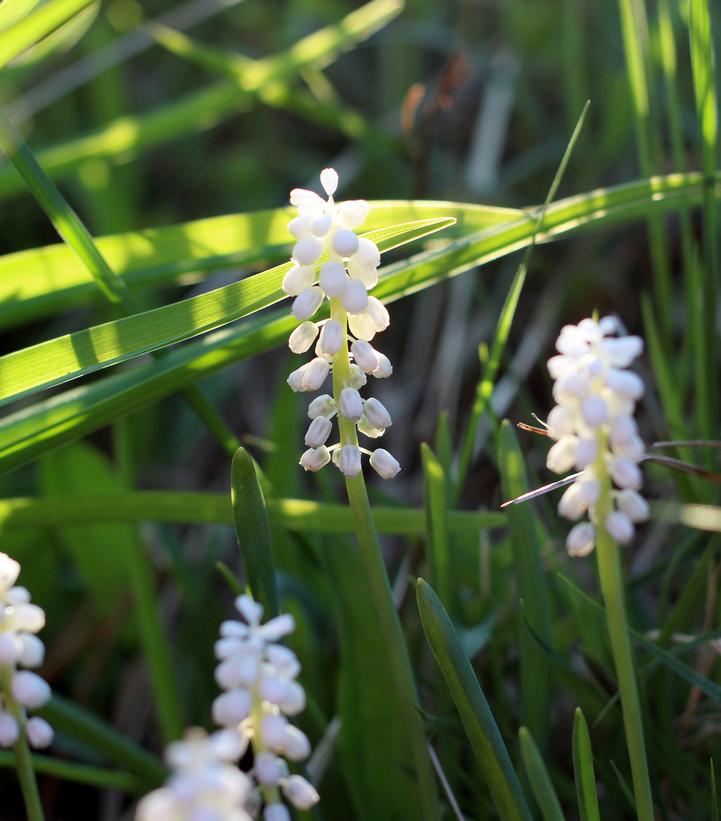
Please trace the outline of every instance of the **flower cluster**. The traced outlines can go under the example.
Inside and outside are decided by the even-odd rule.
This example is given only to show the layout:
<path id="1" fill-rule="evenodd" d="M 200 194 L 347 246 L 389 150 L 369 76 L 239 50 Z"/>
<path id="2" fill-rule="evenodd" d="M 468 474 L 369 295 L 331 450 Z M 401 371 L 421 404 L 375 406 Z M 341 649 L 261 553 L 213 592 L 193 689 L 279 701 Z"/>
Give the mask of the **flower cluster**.
<path id="1" fill-rule="evenodd" d="M 235 764 L 247 749 L 247 740 L 237 732 L 222 730 L 208 736 L 201 728 L 188 730 L 183 740 L 170 744 L 166 751 L 166 761 L 172 773 L 164 786 L 146 795 L 138 804 L 136 815 L 137 821 L 235 821 L 251 821 L 251 816 L 243 809 L 252 790 L 252 781 Z"/>
<path id="2" fill-rule="evenodd" d="M 282 282 L 283 291 L 294 297 L 292 313 L 301 323 L 290 335 L 289 346 L 294 353 L 303 354 L 315 343 L 315 358 L 292 372 L 287 382 L 295 392 L 317 391 L 321 388 L 333 367 L 336 371 L 335 396 L 324 394 L 311 402 L 308 414 L 311 421 L 305 437 L 306 450 L 299 461 L 305 470 L 318 471 L 332 460 L 345 476 L 355 476 L 361 471 L 361 454 L 370 452 L 358 447 L 353 427 L 369 438 L 379 438 L 392 423 L 388 410 L 376 399 L 363 399 L 358 390 L 367 383 L 367 375 L 385 379 L 393 373 L 389 359 L 370 344 L 374 336 L 388 327 L 390 321 L 388 311 L 378 299 L 368 294 L 378 281 L 379 249 L 369 238 L 357 236 L 354 230 L 363 225 L 369 210 L 368 202 L 357 200 L 335 203 L 333 197 L 338 187 L 338 174 L 331 168 L 321 171 L 320 181 L 329 199 L 323 200 L 316 192 L 294 188 L 289 199 L 299 213 L 287 226 L 296 240 L 292 253 L 292 266 Z M 379 448 L 370 453 L 370 464 L 383 478 L 393 478 L 401 467 L 387 450 Z M 332 429 L 332 418 L 339 414 L 351 423 L 351 436 L 341 434 L 341 442 L 327 447 Z M 311 321 L 327 297 L 330 303 L 330 319 Z"/>
<path id="3" fill-rule="evenodd" d="M 319 800 L 318 792 L 303 776 L 290 774 L 285 759 L 296 762 L 306 759 L 310 752 L 310 743 L 304 733 L 290 723 L 287 717 L 297 715 L 305 708 L 306 701 L 304 689 L 296 680 L 301 667 L 293 651 L 277 642 L 294 630 L 294 622 L 290 615 L 282 614 L 262 624 L 262 606 L 245 594 L 236 599 L 236 606 L 243 619 L 223 622 L 215 649 L 219 664 L 216 670 L 216 681 L 224 691 L 213 703 L 213 717 L 216 723 L 239 733 L 252 744 L 254 759 L 251 775 L 260 787 L 265 803 L 264 818 L 268 821 L 288 821 L 290 814 L 280 799 L 280 792 L 295 808 L 307 810 Z"/>
<path id="4" fill-rule="evenodd" d="M 548 452 L 547 467 L 560 475 L 574 468 L 581 472 L 563 494 L 557 509 L 562 516 L 575 521 L 588 512 L 589 520 L 573 527 L 567 536 L 567 549 L 571 556 L 587 556 L 595 546 L 597 527 L 602 526 L 621 545 L 630 542 L 634 535 L 634 524 L 646 520 L 649 514 L 648 504 L 638 492 L 643 480 L 639 466 L 645 450 L 633 416 L 636 401 L 645 393 L 642 379 L 627 368 L 643 349 L 643 341 L 637 336 L 621 336 L 618 321 L 612 316 L 597 321 L 589 318 L 563 328 L 556 343 L 558 354 L 548 361 L 548 370 L 554 380 L 553 395 L 557 404 L 547 418 L 548 434 L 557 441 Z"/>
<path id="5" fill-rule="evenodd" d="M 50 725 L 40 717 L 26 718 L 26 710 L 42 707 L 50 699 L 51 689 L 42 677 L 28 668 L 36 668 L 43 663 L 45 646 L 36 634 L 45 626 L 45 614 L 42 608 L 31 603 L 29 590 L 15 585 L 20 572 L 20 564 L 4 553 L 0 553 L 0 747 L 12 747 L 19 738 L 22 723 L 29 743 L 36 748 L 45 748 L 53 742 L 53 731 Z"/>

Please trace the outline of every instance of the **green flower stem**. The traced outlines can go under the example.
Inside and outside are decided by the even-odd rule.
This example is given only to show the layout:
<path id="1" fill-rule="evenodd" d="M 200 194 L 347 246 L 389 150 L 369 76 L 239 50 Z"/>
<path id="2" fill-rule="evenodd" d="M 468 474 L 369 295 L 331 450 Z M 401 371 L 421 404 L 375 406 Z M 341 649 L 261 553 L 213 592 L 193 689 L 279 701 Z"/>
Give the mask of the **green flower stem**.
<path id="1" fill-rule="evenodd" d="M 353 518 L 355 535 L 359 543 L 363 563 L 370 587 L 372 599 L 371 605 L 380 624 L 380 629 L 386 640 L 387 661 L 395 683 L 395 700 L 413 758 L 412 766 L 416 773 L 419 789 L 424 791 L 423 804 L 428 819 L 436 818 L 437 798 L 430 788 L 434 782 L 423 728 L 416 706 L 419 702 L 407 649 L 395 605 L 371 511 L 362 471 L 356 477 L 346 477 L 347 494 Z M 344 341 L 339 352 L 333 359 L 333 390 L 335 402 L 339 406 L 340 392 L 349 383 L 350 367 L 347 351 L 347 315 L 338 297 L 331 300 L 331 317 L 339 322 L 344 331 Z M 337 413 L 341 444 L 359 445 L 355 422 Z"/>
<path id="2" fill-rule="evenodd" d="M 594 470 L 602 488 L 595 510 L 596 526 L 596 549 L 601 588 L 605 604 L 613 657 L 616 670 L 626 739 L 631 768 L 637 815 L 640 821 L 654 821 L 653 804 L 645 746 L 641 710 L 627 621 L 624 586 L 618 545 L 605 528 L 604 522 L 611 508 L 611 481 L 604 458 L 606 450 L 605 434 L 599 437 L 599 454 L 594 465 Z"/>
<path id="3" fill-rule="evenodd" d="M 260 730 L 261 725 L 264 714 L 262 704 L 262 700 L 256 687 L 252 693 L 252 704 L 251 711 L 252 723 L 254 731 L 251 744 L 255 761 L 264 752 L 266 752 L 266 746 L 263 740 Z M 265 785 L 261 784 L 260 789 L 265 806 L 282 803 L 282 799 L 277 785 Z"/>
<path id="4" fill-rule="evenodd" d="M 18 723 L 19 729 L 18 739 L 14 746 L 15 760 L 15 765 L 24 801 L 28 821 L 44 821 L 44 815 L 38 789 L 25 729 L 25 710 L 13 697 L 11 691 L 12 670 L 4 665 L 1 669 L 2 693 L 7 709 L 14 717 Z"/>

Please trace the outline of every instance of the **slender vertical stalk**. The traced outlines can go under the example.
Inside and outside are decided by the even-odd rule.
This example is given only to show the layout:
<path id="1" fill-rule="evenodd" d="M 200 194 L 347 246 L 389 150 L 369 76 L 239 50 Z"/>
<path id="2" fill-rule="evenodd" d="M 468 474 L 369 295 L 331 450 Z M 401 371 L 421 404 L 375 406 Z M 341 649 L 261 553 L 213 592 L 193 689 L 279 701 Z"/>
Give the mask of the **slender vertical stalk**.
<path id="1" fill-rule="evenodd" d="M 416 708 L 418 701 L 413 674 L 399 619 L 393 601 L 392 593 L 372 516 L 363 475 L 359 473 L 356 477 L 346 477 L 347 494 L 353 517 L 355 534 L 359 543 L 363 564 L 368 580 L 372 598 L 372 605 L 386 641 L 387 659 L 395 684 L 395 698 L 414 761 L 409 763 L 415 772 L 420 791 L 426 790 L 421 802 L 427 819 L 437 818 L 435 793 L 429 789 L 433 782 L 430 760 L 419 713 Z M 344 343 L 333 359 L 333 389 L 336 406 L 340 404 L 340 393 L 349 381 L 350 369 L 347 348 L 347 315 L 338 297 L 331 300 L 331 317 L 339 322 L 345 333 Z M 359 445 L 355 423 L 339 413 L 338 418 L 341 445 Z"/>
<path id="2" fill-rule="evenodd" d="M 630 760 L 637 815 L 640 821 L 654 821 L 653 805 L 642 722 L 642 717 L 632 650 L 629 638 L 619 547 L 603 525 L 611 505 L 611 482 L 604 459 L 606 448 L 604 435 L 600 435 L 599 456 L 594 464 L 594 471 L 601 485 L 601 490 L 595 511 L 597 536 L 596 546 L 600 583 L 606 609 L 607 621 L 619 690 L 627 747 Z"/>
<path id="3" fill-rule="evenodd" d="M 15 765 L 24 801 L 28 821 L 44 821 L 44 815 L 38 789 L 25 729 L 25 710 L 13 697 L 11 691 L 11 670 L 7 667 L 3 667 L 1 675 L 2 693 L 7 709 L 15 718 L 19 727 L 19 736 L 14 746 L 15 760 Z"/>

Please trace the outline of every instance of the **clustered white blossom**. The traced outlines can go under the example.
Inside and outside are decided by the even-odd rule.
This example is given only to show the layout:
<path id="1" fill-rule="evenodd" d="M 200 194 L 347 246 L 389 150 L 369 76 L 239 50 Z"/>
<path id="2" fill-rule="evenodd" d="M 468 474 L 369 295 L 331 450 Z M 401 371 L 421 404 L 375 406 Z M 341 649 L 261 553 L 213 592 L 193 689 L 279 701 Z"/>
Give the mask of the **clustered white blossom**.
<path id="1" fill-rule="evenodd" d="M 379 249 L 369 238 L 357 236 L 353 231 L 363 225 L 369 210 L 369 204 L 361 199 L 335 203 L 333 196 L 338 188 L 338 173 L 329 167 L 321 172 L 320 181 L 329 199 L 323 200 L 316 192 L 294 188 L 289 200 L 298 209 L 298 216 L 289 222 L 289 231 L 297 240 L 292 252 L 292 267 L 285 276 L 281 288 L 294 298 L 291 312 L 301 323 L 290 335 L 289 346 L 294 353 L 303 354 L 315 343 L 315 358 L 292 372 L 287 382 L 295 392 L 319 391 L 330 372 L 334 358 L 342 352 L 350 359 L 349 374 L 336 400 L 330 394 L 323 394 L 310 403 L 308 414 L 311 421 L 305 437 L 306 450 L 299 461 L 305 470 L 318 471 L 331 460 L 345 476 L 355 476 L 361 471 L 361 452 L 370 453 L 353 442 L 341 442 L 327 447 L 333 417 L 338 413 L 355 424 L 359 432 L 370 438 L 379 438 L 393 422 L 387 410 L 376 398 L 363 399 L 358 390 L 366 384 L 368 374 L 378 378 L 388 378 L 393 370 L 389 359 L 370 344 L 375 334 L 386 329 L 390 321 L 387 309 L 377 298 L 368 294 L 378 281 Z M 394 478 L 401 466 L 387 450 L 378 447 L 370 455 L 370 465 L 384 478 Z M 342 320 L 333 317 L 317 322 L 311 320 L 326 299 L 342 307 Z"/>
<path id="2" fill-rule="evenodd" d="M 216 681 L 224 691 L 213 703 L 213 719 L 218 724 L 238 732 L 253 745 L 254 759 L 251 775 L 260 787 L 265 801 L 264 821 L 289 821 L 291 815 L 280 799 L 280 792 L 296 809 L 309 810 L 320 799 L 317 791 L 302 775 L 290 774 L 285 759 L 295 762 L 304 761 L 310 753 L 310 742 L 304 733 L 288 721 L 288 717 L 297 715 L 304 710 L 306 703 L 305 691 L 296 680 L 301 666 L 293 651 L 277 642 L 294 630 L 293 616 L 282 614 L 262 624 L 263 607 L 248 596 L 242 595 L 236 599 L 236 607 L 243 620 L 230 620 L 222 623 L 215 651 L 219 663 L 216 672 Z"/>
<path id="3" fill-rule="evenodd" d="M 212 710 L 214 722 L 223 728 L 210 735 L 197 728 L 190 729 L 184 739 L 169 745 L 165 756 L 172 773 L 165 785 L 147 795 L 138 803 L 136 821 L 251 821 L 262 801 L 264 821 L 290 821 L 290 814 L 281 797 L 298 809 L 308 810 L 320 800 L 317 791 L 302 775 L 290 774 L 285 758 L 296 763 L 306 759 L 310 752 L 310 742 L 304 733 L 290 723 L 287 717 L 297 715 L 306 707 L 305 692 L 296 679 L 301 667 L 293 651 L 277 642 L 295 629 L 291 615 L 282 614 L 262 624 L 263 607 L 246 594 L 236 598 L 236 607 L 243 619 L 223 622 L 215 649 L 217 659 L 216 680 L 224 692 L 215 699 Z M 253 751 L 253 766 L 248 774 L 235 766 L 250 745 Z"/>
<path id="4" fill-rule="evenodd" d="M 251 821 L 251 817 L 244 808 L 252 789 L 251 779 L 235 765 L 247 748 L 247 739 L 237 732 L 221 730 L 209 735 L 199 728 L 192 728 L 186 732 L 184 739 L 170 744 L 166 751 L 166 761 L 171 770 L 171 775 L 164 786 L 146 795 L 137 805 L 136 821 Z"/>
<path id="5" fill-rule="evenodd" d="M 575 522 L 587 513 L 589 520 L 575 525 L 567 535 L 567 550 L 571 556 L 587 556 L 595 546 L 597 528 L 602 525 L 617 542 L 627 545 L 634 537 L 634 524 L 648 519 L 649 505 L 638 492 L 643 482 L 639 465 L 645 450 L 634 419 L 635 404 L 645 392 L 640 376 L 626 369 L 643 350 L 643 342 L 638 336 L 621 336 L 617 319 L 609 316 L 598 321 L 588 318 L 577 324 L 563 327 L 556 343 L 558 354 L 548 361 L 548 370 L 554 380 L 553 395 L 557 403 L 547 418 L 548 433 L 556 441 L 547 455 L 547 467 L 560 475 L 574 468 L 582 472 L 564 493 L 558 506 L 559 514 Z M 599 521 L 598 503 L 603 484 L 612 480 L 609 505 L 603 505 L 603 522 Z"/>
<path id="6" fill-rule="evenodd" d="M 20 564 L 5 553 L 0 553 L 0 747 L 12 747 L 18 740 L 23 722 L 28 741 L 34 748 L 45 748 L 52 743 L 54 733 L 48 722 L 38 716 L 27 718 L 25 711 L 42 707 L 49 699 L 51 694 L 50 687 L 41 676 L 29 669 L 39 667 L 44 659 L 44 643 L 35 635 L 45 626 L 45 613 L 39 606 L 31 603 L 31 596 L 26 588 L 15 585 L 20 572 Z"/>

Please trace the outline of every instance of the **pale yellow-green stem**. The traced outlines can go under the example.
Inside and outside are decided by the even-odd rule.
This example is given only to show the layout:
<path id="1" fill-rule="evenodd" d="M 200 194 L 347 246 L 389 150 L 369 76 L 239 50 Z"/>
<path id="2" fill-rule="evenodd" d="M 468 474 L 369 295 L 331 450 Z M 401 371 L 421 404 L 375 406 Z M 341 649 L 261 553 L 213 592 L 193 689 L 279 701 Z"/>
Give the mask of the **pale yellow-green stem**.
<path id="1" fill-rule="evenodd" d="M 419 713 L 416 707 L 418 698 L 407 648 L 396 609 L 372 516 L 362 471 L 355 477 L 346 477 L 346 488 L 360 550 L 372 597 L 371 604 L 384 637 L 387 654 L 385 661 L 391 671 L 395 687 L 394 696 L 412 760 L 407 763 L 415 772 L 425 819 L 437 819 L 437 799 L 427 746 Z M 348 383 L 350 375 L 348 348 L 347 314 L 339 298 L 332 298 L 331 303 L 331 318 L 339 322 L 343 331 L 343 344 L 333 360 L 333 390 L 336 406 L 339 407 L 340 392 Z M 355 423 L 338 412 L 338 421 L 341 445 L 358 445 L 358 440 Z"/>
<path id="2" fill-rule="evenodd" d="M 19 730 L 18 739 L 14 746 L 16 768 L 25 806 L 28 821 L 43 821 L 44 817 L 33 766 L 26 733 L 26 715 L 24 707 L 15 700 L 11 693 L 12 670 L 9 666 L 0 666 L 0 680 L 2 688 L 2 695 L 7 711 L 12 714 L 18 724 Z"/>
<path id="3" fill-rule="evenodd" d="M 605 459 L 607 448 L 605 433 L 599 433 L 599 450 L 593 468 L 600 485 L 600 493 L 594 511 L 596 534 L 596 548 L 601 590 L 604 599 L 612 651 L 618 682 L 624 727 L 631 768 L 637 816 L 642 821 L 653 821 L 654 814 L 644 737 L 642 717 L 632 650 L 629 637 L 625 601 L 625 593 L 618 545 L 605 528 L 605 520 L 611 509 L 611 499 L 612 485 Z"/>
<path id="4" fill-rule="evenodd" d="M 252 691 L 251 717 L 253 728 L 253 734 L 251 742 L 255 761 L 261 753 L 268 751 L 260 732 L 261 723 L 264 715 L 262 700 L 255 686 Z M 282 800 L 277 785 L 266 785 L 260 784 L 260 790 L 266 806 L 278 803 Z"/>

